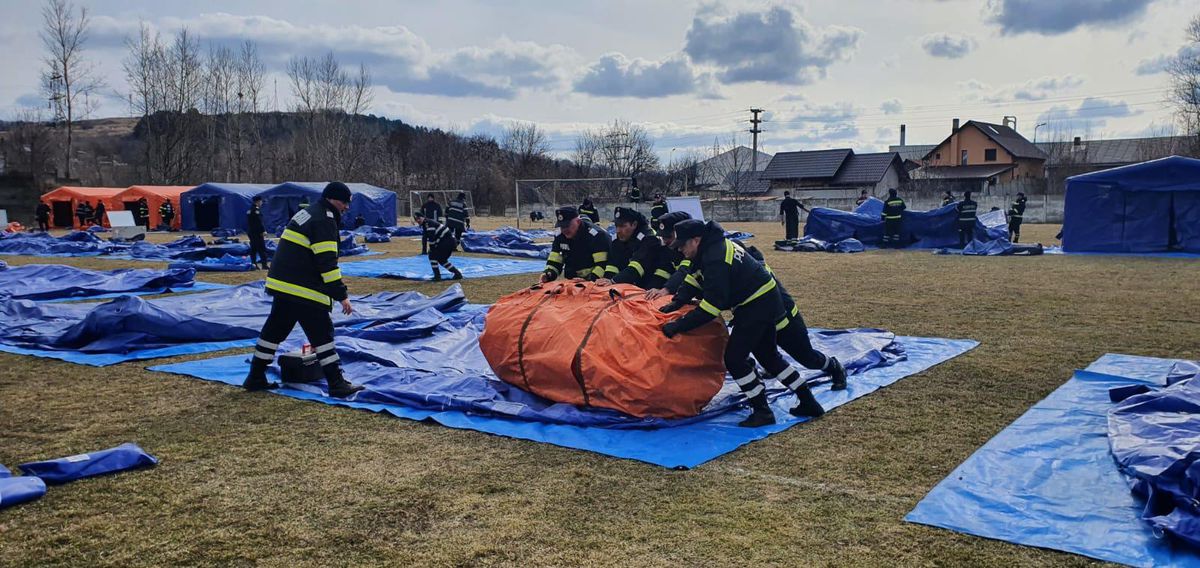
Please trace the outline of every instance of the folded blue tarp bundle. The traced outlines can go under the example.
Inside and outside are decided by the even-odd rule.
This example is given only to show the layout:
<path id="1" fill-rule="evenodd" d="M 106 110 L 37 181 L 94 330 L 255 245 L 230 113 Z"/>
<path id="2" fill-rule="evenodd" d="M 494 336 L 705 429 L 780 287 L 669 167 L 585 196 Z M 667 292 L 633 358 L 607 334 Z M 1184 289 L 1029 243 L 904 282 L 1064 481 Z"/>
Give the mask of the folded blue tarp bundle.
<path id="1" fill-rule="evenodd" d="M 1118 418 L 1116 436 L 1110 429 L 1110 391 L 1132 387 L 1162 387 L 1170 375 L 1189 376 L 1177 370 L 1178 360 L 1107 354 L 1073 377 L 988 442 L 936 486 L 905 520 L 1025 545 L 1054 549 L 1134 566 L 1200 566 L 1200 554 L 1177 539 L 1166 538 L 1142 518 L 1148 511 L 1146 502 L 1130 492 L 1130 483 L 1113 458 L 1117 453 L 1165 481 L 1196 474 L 1189 468 L 1197 447 L 1195 415 L 1158 412 L 1177 404 L 1169 398 L 1150 404 L 1151 413 L 1143 417 L 1140 433 L 1154 433 L 1140 441 L 1119 425 L 1137 417 L 1129 413 Z M 1135 406 L 1153 396 L 1147 393 L 1126 400 L 1129 406 Z M 1170 442 L 1171 428 L 1180 428 L 1178 437 Z M 1176 489 L 1194 489 L 1194 480 Z"/>
<path id="2" fill-rule="evenodd" d="M 49 304 L 20 300 L 0 300 L 0 317 L 6 322 L 0 329 L 0 351 L 55 358 L 83 364 L 106 365 L 132 360 L 211 351 L 252 344 L 269 314 L 272 298 L 264 292 L 262 281 L 214 291 L 146 300 L 133 296 L 123 296 L 99 305 Z M 461 287 L 453 286 L 432 299 L 416 292 L 385 292 L 351 297 L 356 309 L 349 317 L 335 311 L 333 318 L 335 326 L 344 328 L 405 318 L 412 313 L 431 307 L 449 311 L 465 302 Z"/>
<path id="3" fill-rule="evenodd" d="M 236 229 L 228 228 L 218 228 L 212 230 L 210 234 L 214 237 L 220 238 L 224 238 L 236 236 L 240 231 Z"/>
<path id="4" fill-rule="evenodd" d="M 349 231 L 343 231 L 340 233 L 341 239 L 338 245 L 338 257 L 346 257 L 364 254 L 369 252 L 367 245 L 357 245 L 354 240 L 355 234 Z"/>
<path id="5" fill-rule="evenodd" d="M 432 419 L 446 425 L 555 444 L 671 467 L 692 467 L 803 421 L 786 414 L 795 397 L 778 384 L 769 391 L 781 423 L 758 429 L 739 428 L 735 425 L 746 414 L 739 388 L 730 380 L 699 416 L 684 419 L 636 418 L 615 411 L 550 402 L 497 379 L 483 356 L 478 344 L 486 306 L 468 306 L 450 313 L 429 310 L 412 314 L 406 321 L 339 333 L 335 343 L 347 377 L 367 387 L 350 401 L 327 398 L 324 383 L 290 384 L 276 393 L 296 398 L 371 410 L 417 420 Z M 847 390 L 835 392 L 818 385 L 816 394 L 826 408 L 833 408 L 973 348 L 976 342 L 897 337 L 879 329 L 816 332 L 811 336 L 818 348 L 844 361 L 853 374 Z M 249 359 L 244 355 L 152 367 L 157 371 L 171 372 L 236 385 L 243 381 Z M 302 337 L 288 338 L 281 350 L 297 347 Z M 806 377 L 816 380 L 818 373 L 806 370 Z"/>
<path id="6" fill-rule="evenodd" d="M 815 208 L 810 212 L 805 228 L 805 235 L 827 242 L 835 242 L 854 237 L 867 246 L 877 246 L 882 238 L 883 224 L 881 216 L 884 203 L 872 197 L 851 212 L 825 208 Z M 930 211 L 904 211 L 900 241 L 907 247 L 920 248 L 940 248 L 958 245 L 957 218 L 956 205 L 952 204 Z M 986 241 L 1007 237 L 1007 226 L 1003 211 L 994 211 L 978 215 L 976 221 L 974 235 L 977 240 Z"/>
<path id="7" fill-rule="evenodd" d="M 43 496 L 46 491 L 45 482 L 40 478 L 32 476 L 23 476 L 13 477 L 10 471 L 4 467 L 0 465 L 0 509 L 35 500 Z"/>
<path id="8" fill-rule="evenodd" d="M 0 254 L 40 256 L 60 256 L 67 257 L 96 256 L 121 253 L 128 249 L 127 245 L 106 242 L 91 233 L 77 230 L 62 237 L 55 237 L 48 233 L 0 233 Z"/>
<path id="9" fill-rule="evenodd" d="M 169 264 L 169 268 L 190 269 L 194 271 L 215 272 L 243 272 L 252 270 L 253 266 L 247 257 L 237 256 L 227 254 L 219 258 L 207 258 L 196 261 L 173 262 Z"/>
<path id="10" fill-rule="evenodd" d="M 1006 238 L 999 238 L 994 240 L 986 241 L 974 240 L 961 250 L 947 248 L 939 249 L 934 254 L 949 255 L 958 254 L 972 256 L 1035 256 L 1044 254 L 1045 250 L 1040 243 L 1030 244 L 1013 244 Z"/>
<path id="11" fill-rule="evenodd" d="M 815 238 L 806 236 L 799 239 L 776 241 L 774 246 L 775 250 L 794 252 L 821 252 L 848 253 L 863 252 L 866 248 L 861 242 L 853 238 L 846 239 L 833 243 L 826 242 Z"/>
<path id="12" fill-rule="evenodd" d="M 418 280 L 432 280 L 433 276 L 428 257 L 419 255 L 410 257 L 366 260 L 342 263 L 340 267 L 343 276 L 407 279 Z M 450 260 L 467 278 L 533 273 L 542 272 L 545 268 L 545 263 L 537 261 L 470 257 L 456 257 Z"/>
<path id="13" fill-rule="evenodd" d="M 738 240 L 746 240 L 754 238 L 754 236 L 752 233 L 741 231 L 726 231 L 725 238 L 729 239 Z"/>
<path id="14" fill-rule="evenodd" d="M 550 243 L 535 243 L 534 238 L 526 232 L 510 228 L 503 228 L 493 231 L 464 233 L 461 244 L 463 251 L 477 253 L 485 253 L 530 258 L 547 259 L 551 247 Z"/>
<path id="15" fill-rule="evenodd" d="M 105 271 L 96 271 L 61 265 L 31 264 L 0 271 L 0 299 L 47 300 L 69 298 L 81 298 L 116 293 L 160 292 L 165 291 L 193 287 L 195 271 L 190 269 L 153 270 L 149 269 L 125 269 Z"/>
<path id="16" fill-rule="evenodd" d="M 396 237 L 420 237 L 423 231 L 420 227 L 413 225 L 407 226 L 399 226 L 390 228 L 390 235 Z"/>
<path id="17" fill-rule="evenodd" d="M 20 464 L 19 469 L 25 474 L 37 477 L 51 485 L 61 484 L 85 478 L 156 465 L 159 461 L 134 443 L 126 443 L 111 449 L 50 460 Z"/>
<path id="18" fill-rule="evenodd" d="M 365 243 L 383 243 L 390 242 L 392 237 L 387 233 L 367 233 L 362 236 Z"/>
<path id="19" fill-rule="evenodd" d="M 5 261 L 0 261 L 0 271 L 8 269 L 8 265 Z"/>

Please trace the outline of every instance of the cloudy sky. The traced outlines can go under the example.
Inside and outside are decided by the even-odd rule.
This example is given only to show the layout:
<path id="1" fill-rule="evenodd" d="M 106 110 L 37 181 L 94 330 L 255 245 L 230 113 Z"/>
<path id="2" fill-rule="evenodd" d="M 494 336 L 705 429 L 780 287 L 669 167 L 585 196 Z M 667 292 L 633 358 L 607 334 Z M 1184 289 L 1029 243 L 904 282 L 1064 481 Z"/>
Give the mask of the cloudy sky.
<path id="1" fill-rule="evenodd" d="M 278 87 L 280 109 L 291 104 L 286 78 L 279 72 L 291 56 L 334 52 L 342 64 L 366 63 L 376 80 L 373 113 L 417 124 L 494 134 L 512 121 L 532 121 L 546 129 L 555 148 L 569 150 L 577 131 L 620 118 L 646 126 L 664 159 L 672 149 L 711 147 L 715 139 L 749 144 L 749 107 L 768 109 L 760 143 L 767 152 L 840 147 L 872 152 L 898 142 L 898 124 L 907 123 L 909 144 L 936 143 L 947 135 L 952 117 L 1000 122 L 1003 115 L 1016 115 L 1020 132 L 1032 139 L 1035 125 L 1046 121 L 1037 136 L 1133 137 L 1159 133 L 1171 125 L 1162 62 L 1181 48 L 1184 24 L 1200 10 L 1195 0 L 866 0 L 765 2 L 665 0 L 447 0 L 417 2 L 253 0 L 75 0 L 93 12 L 90 57 L 109 84 L 99 116 L 125 115 L 122 42 L 143 20 L 166 35 L 185 27 L 206 42 L 232 44 L 255 39 Z M 46 106 L 38 91 L 40 3 L 33 0 L 0 0 L 0 116 L 9 117 L 25 106 Z"/>

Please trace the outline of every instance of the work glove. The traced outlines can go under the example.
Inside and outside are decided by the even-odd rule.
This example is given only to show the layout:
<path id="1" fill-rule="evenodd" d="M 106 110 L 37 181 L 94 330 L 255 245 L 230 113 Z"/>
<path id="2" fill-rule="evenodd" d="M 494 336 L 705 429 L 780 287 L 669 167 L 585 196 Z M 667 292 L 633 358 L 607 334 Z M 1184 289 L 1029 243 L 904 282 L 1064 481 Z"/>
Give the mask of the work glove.
<path id="1" fill-rule="evenodd" d="M 547 283 L 553 281 L 554 277 L 553 273 L 547 272 L 543 272 L 540 279 L 540 283 Z"/>
<path id="2" fill-rule="evenodd" d="M 668 338 L 672 338 L 679 333 L 678 330 L 678 320 L 673 320 L 661 326 L 662 331 L 664 335 Z"/>
<path id="3" fill-rule="evenodd" d="M 673 300 L 666 304 L 659 309 L 661 313 L 670 313 L 674 312 L 678 310 L 682 307 L 682 304 Z"/>

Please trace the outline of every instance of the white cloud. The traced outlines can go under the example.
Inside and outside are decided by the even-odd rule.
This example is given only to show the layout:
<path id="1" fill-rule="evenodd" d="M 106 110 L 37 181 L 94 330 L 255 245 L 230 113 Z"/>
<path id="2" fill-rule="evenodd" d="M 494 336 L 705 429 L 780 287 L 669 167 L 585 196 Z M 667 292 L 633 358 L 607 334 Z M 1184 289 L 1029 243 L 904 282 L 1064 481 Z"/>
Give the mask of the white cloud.
<path id="1" fill-rule="evenodd" d="M 977 45 L 974 39 L 963 35 L 940 32 L 923 36 L 920 40 L 920 45 L 929 55 L 940 58 L 955 59 L 964 57 L 972 51 Z"/>

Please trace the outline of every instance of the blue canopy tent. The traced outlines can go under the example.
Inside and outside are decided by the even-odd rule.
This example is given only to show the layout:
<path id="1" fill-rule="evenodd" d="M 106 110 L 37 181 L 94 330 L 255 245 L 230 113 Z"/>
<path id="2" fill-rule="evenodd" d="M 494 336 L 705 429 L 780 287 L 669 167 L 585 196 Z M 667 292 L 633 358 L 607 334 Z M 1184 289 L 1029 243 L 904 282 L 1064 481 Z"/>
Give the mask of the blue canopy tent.
<path id="1" fill-rule="evenodd" d="M 827 208 L 815 208 L 810 212 L 805 228 L 805 236 L 831 243 L 853 238 L 867 245 L 878 245 L 883 235 L 883 222 L 881 217 L 884 202 L 872 197 L 851 212 Z M 901 241 L 905 247 L 924 248 L 952 247 L 958 245 L 957 219 L 958 215 L 956 204 L 951 204 L 929 211 L 904 211 L 901 233 Z M 1007 237 L 1007 222 L 1003 213 L 980 213 L 976 218 L 974 238 L 984 242 Z"/>
<path id="2" fill-rule="evenodd" d="M 1200 160 L 1175 156 L 1071 177 L 1066 180 L 1066 190 L 1063 235 L 1063 250 L 1070 252 L 1158 252 L 1172 250 L 1200 253 Z"/>
<path id="3" fill-rule="evenodd" d="M 183 230 L 198 231 L 207 231 L 219 228 L 236 230 L 243 233 L 246 229 L 247 216 L 253 196 L 267 190 L 271 186 L 262 184 L 205 183 L 181 194 L 180 201 L 181 222 Z"/>
<path id="4" fill-rule="evenodd" d="M 277 233 L 298 210 L 305 199 L 310 203 L 317 202 L 327 182 L 286 182 L 275 186 L 262 193 L 264 224 L 269 232 Z M 343 218 L 343 226 L 352 227 L 353 221 L 358 215 L 362 215 L 366 225 L 377 226 L 395 226 L 397 218 L 397 195 L 392 191 L 364 183 L 348 183 L 352 196 L 350 208 Z"/>

